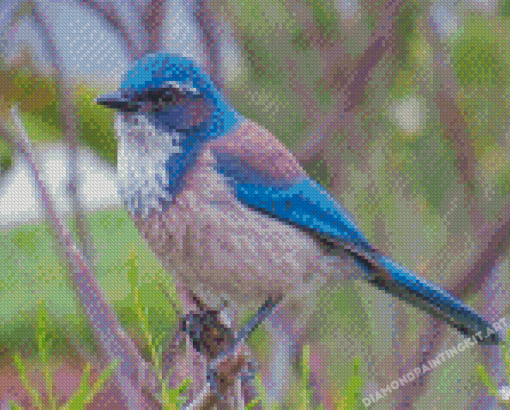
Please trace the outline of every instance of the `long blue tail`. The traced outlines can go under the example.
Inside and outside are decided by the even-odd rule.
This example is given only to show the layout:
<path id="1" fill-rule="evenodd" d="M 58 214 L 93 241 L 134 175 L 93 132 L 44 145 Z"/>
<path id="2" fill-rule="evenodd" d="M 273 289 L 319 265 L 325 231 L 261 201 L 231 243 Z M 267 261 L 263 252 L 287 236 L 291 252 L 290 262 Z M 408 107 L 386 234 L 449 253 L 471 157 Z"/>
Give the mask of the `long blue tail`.
<path id="1" fill-rule="evenodd" d="M 443 289 L 438 285 L 419 277 L 409 270 L 376 251 L 370 252 L 349 250 L 358 262 L 368 268 L 369 274 L 369 282 L 390 294 L 403 300 L 445 322 L 466 336 L 471 337 L 479 332 L 477 339 L 479 344 L 497 344 L 501 341 L 496 332 L 492 329 L 490 324 L 475 311 L 449 292 Z M 491 335 L 487 336 L 489 328 L 491 328 Z"/>

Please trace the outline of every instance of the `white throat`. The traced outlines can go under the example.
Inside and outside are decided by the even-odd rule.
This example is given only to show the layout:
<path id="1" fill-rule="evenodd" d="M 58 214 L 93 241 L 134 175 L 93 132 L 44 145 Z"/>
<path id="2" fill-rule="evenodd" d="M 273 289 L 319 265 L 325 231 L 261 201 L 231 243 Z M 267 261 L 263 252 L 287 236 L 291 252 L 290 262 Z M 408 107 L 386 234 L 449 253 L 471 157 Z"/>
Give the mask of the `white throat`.
<path id="1" fill-rule="evenodd" d="M 172 201 L 172 195 L 164 188 L 168 187 L 169 177 L 166 163 L 171 155 L 183 152 L 180 143 L 184 137 L 180 132 L 165 132 L 156 128 L 145 115 L 138 115 L 126 114 L 118 112 L 115 116 L 115 128 L 118 139 L 118 152 L 117 181 L 118 191 L 128 211 L 143 217 L 147 217 L 152 209 L 162 213 L 164 204 Z"/>

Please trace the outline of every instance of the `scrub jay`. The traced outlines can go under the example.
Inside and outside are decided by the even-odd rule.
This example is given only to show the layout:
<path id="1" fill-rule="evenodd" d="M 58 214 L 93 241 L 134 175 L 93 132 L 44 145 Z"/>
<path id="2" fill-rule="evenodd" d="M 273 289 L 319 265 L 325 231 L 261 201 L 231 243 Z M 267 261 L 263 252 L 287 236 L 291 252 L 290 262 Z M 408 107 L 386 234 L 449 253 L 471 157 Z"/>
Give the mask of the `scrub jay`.
<path id="1" fill-rule="evenodd" d="M 489 325 L 479 314 L 438 285 L 425 280 L 380 252 L 368 241 L 351 216 L 327 190 L 307 175 L 293 155 L 266 129 L 238 113 L 191 60 L 178 56 L 162 53 L 146 55 L 127 72 L 118 91 L 98 98 L 96 103 L 115 109 L 115 126 L 118 139 L 118 173 L 119 193 L 137 228 L 167 271 L 172 275 L 184 305 L 196 295 L 204 305 L 214 309 L 227 308 L 236 326 L 242 313 L 259 308 L 269 297 L 275 300 L 285 297 L 281 307 L 268 321 L 274 343 L 269 351 L 271 367 L 264 375 L 268 400 L 281 401 L 285 395 L 295 343 L 316 298 L 316 290 L 325 284 L 352 277 L 363 278 L 387 293 L 404 300 L 449 324 L 468 337 L 480 331 L 484 336 Z M 498 343 L 497 335 L 483 339 L 482 343 Z"/>

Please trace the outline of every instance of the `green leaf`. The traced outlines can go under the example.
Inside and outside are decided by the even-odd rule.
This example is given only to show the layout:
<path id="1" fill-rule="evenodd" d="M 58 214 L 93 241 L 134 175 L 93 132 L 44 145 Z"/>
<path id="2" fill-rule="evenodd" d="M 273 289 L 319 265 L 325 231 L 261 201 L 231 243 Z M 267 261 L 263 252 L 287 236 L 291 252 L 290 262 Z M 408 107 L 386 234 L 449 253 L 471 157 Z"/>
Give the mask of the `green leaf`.
<path id="1" fill-rule="evenodd" d="M 300 390 L 299 399 L 299 410 L 304 410 L 311 409 L 311 405 L 310 401 L 311 397 L 310 380 L 310 370 L 309 366 L 310 360 L 310 346 L 308 345 L 303 346 L 302 359 L 302 373 Z"/>
<path id="2" fill-rule="evenodd" d="M 105 369 L 104 369 L 100 376 L 88 393 L 84 403 L 86 404 L 90 403 L 98 392 L 102 389 L 103 385 L 108 381 L 113 371 L 117 366 L 120 360 L 116 359 Z"/>
<path id="3" fill-rule="evenodd" d="M 34 405 L 40 409 L 43 410 L 42 404 L 42 400 L 40 395 L 37 389 L 33 388 L 26 374 L 26 370 L 22 358 L 17 354 L 13 354 L 14 364 L 18 371 L 18 373 L 23 385 L 31 397 Z"/>
<path id="4" fill-rule="evenodd" d="M 485 367 L 481 365 L 479 365 L 477 369 L 477 372 L 479 377 L 482 382 L 489 390 L 489 391 L 492 395 L 496 395 L 497 393 L 497 387 L 493 380 L 491 380 L 491 379 L 486 371 Z"/>
<path id="5" fill-rule="evenodd" d="M 259 400 L 258 399 L 254 399 L 254 400 L 250 402 L 250 403 L 246 405 L 245 409 L 248 410 L 252 409 L 253 407 L 259 403 Z"/>
<path id="6" fill-rule="evenodd" d="M 10 410 L 22 410 L 24 409 L 13 402 L 12 400 L 9 400 Z"/>
<path id="7" fill-rule="evenodd" d="M 510 0 L 502 0 L 500 3 L 499 10 L 502 16 L 507 18 L 510 17 Z"/>
<path id="8" fill-rule="evenodd" d="M 76 390 L 71 398 L 65 405 L 61 410 L 67 409 L 76 410 L 83 410 L 85 405 L 85 399 L 89 393 L 90 371 L 91 368 L 90 363 L 87 362 L 83 373 L 81 382 L 79 388 Z"/>
<path id="9" fill-rule="evenodd" d="M 358 358 L 354 358 L 353 363 L 353 371 L 351 376 L 345 389 L 345 395 L 346 399 L 344 403 L 345 403 L 345 409 L 355 409 L 359 403 L 361 395 L 364 382 L 363 378 L 359 375 L 359 371 L 361 366 L 361 360 Z"/>
<path id="10" fill-rule="evenodd" d="M 332 3 L 327 0 L 308 0 L 307 3 L 312 11 L 313 20 L 316 26 L 323 36 L 331 42 L 329 43 L 334 43 L 337 39 L 339 34 L 337 13 Z"/>
<path id="11" fill-rule="evenodd" d="M 102 159 L 106 160 L 112 165 L 116 163 L 117 143 L 114 132 L 113 123 L 114 115 L 112 111 L 94 103 L 94 98 L 100 93 L 94 90 L 82 87 L 76 91 L 76 106 L 79 120 L 78 125 L 80 133 L 80 137 L 86 144 L 100 155 Z"/>
<path id="12" fill-rule="evenodd" d="M 169 375 L 163 384 L 162 398 L 163 404 L 165 410 L 177 410 L 178 407 L 185 403 L 186 399 L 184 394 L 190 385 L 192 381 L 191 379 L 185 379 L 182 384 L 178 388 L 172 389 L 168 387 L 168 383 Z"/>
<path id="13" fill-rule="evenodd" d="M 115 359 L 101 374 L 95 384 L 89 389 L 90 375 L 90 364 L 87 363 L 80 387 L 76 393 L 74 394 L 72 398 L 61 410 L 80 410 L 85 408 L 84 406 L 92 402 L 94 398 L 108 380 L 116 366 L 119 364 L 119 360 Z"/>
<path id="14" fill-rule="evenodd" d="M 508 52 L 506 49 L 505 39 L 501 37 L 501 32 L 498 36 L 497 26 L 487 18 L 478 16 L 470 16 L 466 21 L 462 31 L 456 38 L 453 44 L 453 51 L 452 55 L 454 63 L 454 69 L 459 83 L 463 85 L 494 86 L 503 87 L 507 85 L 508 77 L 510 73 L 507 62 L 508 56 Z"/>

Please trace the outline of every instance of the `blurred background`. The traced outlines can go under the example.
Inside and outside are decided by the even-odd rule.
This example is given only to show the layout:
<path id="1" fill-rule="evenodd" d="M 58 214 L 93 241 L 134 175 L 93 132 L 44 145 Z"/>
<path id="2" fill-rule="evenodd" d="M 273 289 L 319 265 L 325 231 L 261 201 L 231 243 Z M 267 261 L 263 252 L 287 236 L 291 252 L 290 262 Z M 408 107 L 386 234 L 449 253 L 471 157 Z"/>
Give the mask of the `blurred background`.
<path id="1" fill-rule="evenodd" d="M 0 7 L 0 122 L 6 121 L 13 104 L 18 104 L 20 117 L 35 148 L 41 178 L 48 187 L 55 208 L 83 246 L 100 285 L 126 331 L 143 346 L 143 331 L 135 310 L 129 261 L 136 257 L 141 298 L 153 334 L 170 334 L 179 318 L 154 279 L 162 271 L 123 209 L 115 189 L 116 142 L 112 114 L 92 103 L 95 96 L 117 89 L 123 72 L 146 51 L 162 49 L 189 57 L 203 65 L 234 105 L 245 116 L 265 126 L 295 153 L 309 174 L 330 190 L 352 213 L 371 242 L 394 259 L 456 294 L 493 323 L 507 315 L 508 276 L 507 239 L 510 222 L 510 161 L 508 88 L 510 75 L 510 0 L 461 1 L 253 0 L 168 1 L 164 0 L 1 1 Z M 0 134 L 0 352 L 23 350 L 33 369 L 37 368 L 36 314 L 40 301 L 45 300 L 52 337 L 51 352 L 56 368 L 70 357 L 94 357 L 94 340 L 62 261 L 60 246 L 45 220 L 44 208 L 28 164 L 15 146 Z M 455 332 L 365 283 L 349 282 L 322 293 L 305 342 L 310 346 L 311 383 L 319 387 L 320 400 L 338 408 L 364 408 L 361 400 L 463 339 Z M 377 408 L 496 408 L 497 402 L 480 378 L 479 365 L 496 385 L 501 383 L 505 365 L 496 350 L 474 347 L 373 405 Z M 7 395 L 7 378 L 15 377 L 8 353 L 0 356 L 0 400 Z M 263 351 L 265 332 L 257 330 L 250 342 L 255 350 Z M 355 391 L 359 400 L 347 399 Z"/>

